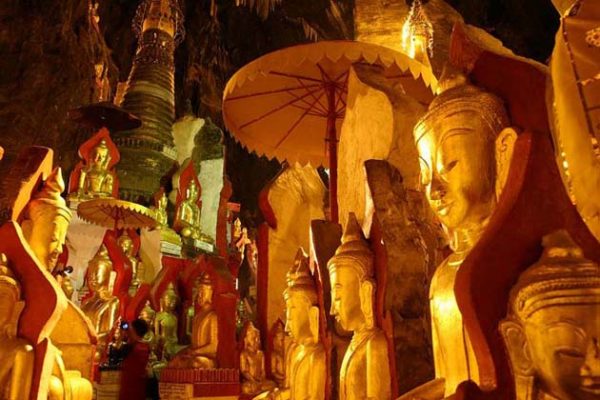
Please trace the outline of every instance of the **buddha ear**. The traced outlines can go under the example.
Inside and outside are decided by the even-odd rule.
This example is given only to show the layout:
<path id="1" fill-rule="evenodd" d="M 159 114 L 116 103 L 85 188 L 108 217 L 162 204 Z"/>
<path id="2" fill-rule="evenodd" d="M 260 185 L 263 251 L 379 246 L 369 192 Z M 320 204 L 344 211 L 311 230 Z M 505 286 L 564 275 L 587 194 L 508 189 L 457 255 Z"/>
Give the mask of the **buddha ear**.
<path id="1" fill-rule="evenodd" d="M 496 139 L 495 144 L 496 166 L 496 197 L 499 198 L 500 194 L 506 183 L 507 178 L 515 143 L 517 139 L 518 135 L 517 131 L 512 127 L 507 127 L 502 130 Z"/>
<path id="2" fill-rule="evenodd" d="M 368 329 L 374 326 L 373 296 L 374 294 L 374 285 L 370 280 L 366 280 L 361 283 L 359 293 L 361 310 L 362 310 Z"/>
<path id="3" fill-rule="evenodd" d="M 319 343 L 319 308 L 315 306 L 311 306 L 309 310 L 309 323 L 310 327 L 311 335 L 315 343 Z"/>
<path id="4" fill-rule="evenodd" d="M 509 354 L 514 374 L 520 377 L 530 377 L 534 375 L 534 368 L 524 330 L 519 323 L 511 319 L 507 319 L 500 323 L 500 330 L 502 334 L 507 351 Z"/>

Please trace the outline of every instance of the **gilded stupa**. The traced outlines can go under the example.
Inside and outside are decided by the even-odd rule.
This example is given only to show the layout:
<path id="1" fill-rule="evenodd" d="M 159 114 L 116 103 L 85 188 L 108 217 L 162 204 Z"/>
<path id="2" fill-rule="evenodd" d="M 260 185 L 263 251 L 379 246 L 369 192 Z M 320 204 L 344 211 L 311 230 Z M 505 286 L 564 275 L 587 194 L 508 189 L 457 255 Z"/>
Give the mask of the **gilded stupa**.
<path id="1" fill-rule="evenodd" d="M 121 154 L 121 162 L 119 170 L 120 194 L 122 199 L 145 203 L 149 203 L 153 195 L 158 189 L 161 178 L 172 166 L 176 159 L 176 153 L 172 133 L 172 127 L 175 117 L 174 51 L 177 45 L 182 41 L 184 34 L 183 15 L 177 0 L 143 0 L 138 8 L 132 25 L 138 39 L 138 45 L 121 104 L 122 107 L 140 117 L 143 125 L 138 129 L 115 132 L 114 137 Z"/>

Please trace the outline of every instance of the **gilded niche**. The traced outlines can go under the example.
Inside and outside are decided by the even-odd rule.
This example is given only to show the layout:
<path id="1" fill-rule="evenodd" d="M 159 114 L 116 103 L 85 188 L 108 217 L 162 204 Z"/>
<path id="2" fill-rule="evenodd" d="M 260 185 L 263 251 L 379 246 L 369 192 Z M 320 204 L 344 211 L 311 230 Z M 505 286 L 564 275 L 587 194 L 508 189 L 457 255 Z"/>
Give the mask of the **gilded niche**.
<path id="1" fill-rule="evenodd" d="M 218 338 L 219 329 L 218 324 L 218 317 L 212 302 L 213 294 L 213 283 L 209 276 L 206 272 L 201 277 L 194 301 L 194 313 L 191 319 L 190 329 L 191 345 L 176 356 L 169 365 L 169 367 L 186 368 L 195 368 L 212 369 L 217 367 L 217 360 Z"/>
<path id="2" fill-rule="evenodd" d="M 374 300 L 376 289 L 373 254 L 364 238 L 360 227 L 354 214 L 350 213 L 342 241 L 335 254 L 328 262 L 332 294 L 331 315 L 335 317 L 343 329 L 353 333 L 352 339 L 343 359 L 340 372 L 339 393 L 339 400 L 376 399 L 385 400 L 391 398 L 391 380 L 389 366 L 388 344 L 383 331 L 375 325 Z"/>
<path id="3" fill-rule="evenodd" d="M 584 258 L 582 250 L 574 243 L 566 231 L 557 231 L 543 238 L 544 251 L 540 260 L 522 273 L 510 296 L 508 317 L 501 323 L 500 328 L 510 357 L 517 390 L 517 400 L 555 399 L 560 400 L 587 400 L 600 399 L 600 266 Z"/>

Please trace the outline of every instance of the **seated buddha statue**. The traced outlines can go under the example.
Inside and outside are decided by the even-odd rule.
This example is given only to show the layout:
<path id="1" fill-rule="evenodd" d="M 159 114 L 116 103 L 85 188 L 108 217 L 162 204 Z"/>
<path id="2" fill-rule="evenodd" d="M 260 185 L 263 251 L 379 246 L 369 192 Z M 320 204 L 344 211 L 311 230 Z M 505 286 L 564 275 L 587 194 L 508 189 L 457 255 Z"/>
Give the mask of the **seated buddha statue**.
<path id="1" fill-rule="evenodd" d="M 191 344 L 176 356 L 169 365 L 178 368 L 217 368 L 217 362 L 218 336 L 219 329 L 218 324 L 218 316 L 212 303 L 213 291 L 213 284 L 208 274 L 203 274 L 198 287 L 197 296 L 195 300 L 196 304 L 196 310 L 193 317 L 191 331 Z"/>
<path id="2" fill-rule="evenodd" d="M 354 214 L 350 213 L 345 231 L 342 237 L 342 242 L 327 265 L 330 277 L 332 292 L 331 314 L 344 330 L 353 333 L 351 342 L 344 356 L 340 369 L 339 400 L 372 399 L 386 400 L 391 398 L 391 380 L 389 366 L 388 344 L 384 332 L 375 325 L 374 304 L 376 285 L 374 277 L 374 266 L 373 255 L 364 237 Z"/>
<path id="3" fill-rule="evenodd" d="M 275 325 L 273 333 L 271 357 L 271 373 L 278 387 L 284 386 L 286 377 L 286 356 L 285 352 L 286 342 L 285 328 L 282 322 L 278 320 Z"/>
<path id="4" fill-rule="evenodd" d="M 108 168 L 111 160 L 111 156 L 107 144 L 106 140 L 102 139 L 91 149 L 89 157 L 86 164 L 81 169 L 77 185 L 77 191 L 70 197 L 75 197 L 80 200 L 85 200 L 100 197 L 111 197 L 113 193 L 114 177 L 112 172 Z"/>
<path id="5" fill-rule="evenodd" d="M 584 258 L 582 250 L 574 243 L 566 231 L 557 231 L 543 238 L 544 251 L 539 261 L 524 271 L 511 291 L 507 317 L 499 326 L 511 360 L 516 386 L 516 400 L 554 399 L 559 400 L 591 400 L 600 398 L 600 266 Z"/>
<path id="6" fill-rule="evenodd" d="M 122 251 L 129 260 L 131 264 L 132 272 L 132 278 L 129 290 L 131 294 L 135 294 L 135 292 L 140 285 L 141 281 L 140 276 L 143 275 L 143 265 L 138 259 L 135 254 L 135 249 L 133 240 L 125 231 L 118 239 L 118 244 Z"/>
<path id="7" fill-rule="evenodd" d="M 463 261 L 481 236 L 496 205 L 497 197 L 503 186 L 517 133 L 509 124 L 508 116 L 501 100 L 495 96 L 469 84 L 464 77 L 457 75 L 452 76 L 447 69 L 439 85 L 444 90 L 432 101 L 427 112 L 416 124 L 413 131 L 420 158 L 421 178 L 427 200 L 449 237 L 452 254 L 438 266 L 432 278 L 429 292 L 432 327 L 432 341 L 436 379 L 404 395 L 401 399 L 440 399 L 454 394 L 459 384 L 466 380 L 479 384 L 479 372 L 477 362 L 456 301 L 454 287 L 457 273 Z"/>
<path id="8" fill-rule="evenodd" d="M 327 373 L 325 348 L 319 339 L 319 318 L 320 314 L 317 291 L 314 280 L 311 274 L 307 258 L 301 250 L 296 257 L 296 260 L 287 275 L 288 286 L 284 292 L 284 296 L 286 304 L 286 323 L 285 328 L 290 334 L 296 345 L 287 360 L 285 371 L 288 376 L 288 387 L 274 390 L 268 398 L 285 400 L 290 399 L 301 399 L 320 400 L 325 399 L 326 377 Z M 281 340 L 283 346 L 283 334 Z"/>
<path id="9" fill-rule="evenodd" d="M 91 296 L 84 300 L 81 305 L 81 309 L 86 316 L 90 319 L 96 331 L 98 338 L 98 343 L 96 353 L 97 361 L 106 349 L 107 341 L 110 333 L 117 319 L 120 303 L 119 299 L 113 294 L 110 288 L 110 277 L 113 269 L 113 265 L 105 246 L 101 245 L 95 256 L 89 261 L 86 277 L 91 294 Z"/>
<path id="10" fill-rule="evenodd" d="M 260 333 L 251 321 L 246 323 L 243 334 L 243 347 L 240 356 L 240 371 L 242 375 L 242 393 L 248 395 L 254 395 L 266 390 L 272 390 L 275 386 L 273 382 L 266 379 L 265 363 L 264 354 L 260 347 Z"/>
<path id="11" fill-rule="evenodd" d="M 161 240 L 165 242 L 174 244 L 181 245 L 181 238 L 174 230 L 169 227 L 168 216 L 167 211 L 168 199 L 163 189 L 154 196 L 154 205 L 150 208 L 154 211 L 156 222 L 157 220 L 157 226 L 160 230 L 161 236 Z"/>
<path id="12" fill-rule="evenodd" d="M 176 229 L 178 229 L 182 237 L 196 240 L 200 239 L 201 235 L 200 223 L 201 219 L 201 210 L 198 204 L 198 189 L 194 180 L 191 180 L 185 192 L 185 197 L 178 207 L 176 214 Z"/>
<path id="13" fill-rule="evenodd" d="M 160 310 L 156 315 L 154 321 L 154 332 L 157 342 L 160 355 L 160 360 L 165 362 L 172 359 L 182 348 L 178 343 L 178 318 L 176 313 L 176 309 L 179 299 L 174 287 L 173 283 L 169 283 L 167 288 L 162 295 L 160 299 Z"/>

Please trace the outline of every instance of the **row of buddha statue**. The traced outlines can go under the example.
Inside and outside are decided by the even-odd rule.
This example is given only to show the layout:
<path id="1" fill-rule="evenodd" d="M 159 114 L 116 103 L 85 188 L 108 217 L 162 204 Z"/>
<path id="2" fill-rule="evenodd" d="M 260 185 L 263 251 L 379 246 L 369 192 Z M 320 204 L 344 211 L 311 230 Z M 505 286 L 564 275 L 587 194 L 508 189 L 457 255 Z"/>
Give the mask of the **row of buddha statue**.
<path id="1" fill-rule="evenodd" d="M 456 299 L 455 286 L 457 274 L 464 261 L 485 231 L 507 179 L 507 171 L 518 132 L 511 124 L 503 102 L 498 97 L 469 83 L 463 75 L 447 70 L 441 84 L 443 89 L 414 128 L 414 140 L 419 152 L 422 185 L 427 199 L 446 232 L 452 252 L 434 272 L 429 291 L 431 324 L 435 378 L 401 396 L 402 400 L 427 400 L 451 398 L 465 381 L 481 385 L 477 358 Z M 600 266 L 586 258 L 565 229 L 544 236 L 542 257 L 523 272 L 510 293 L 507 315 L 498 328 L 511 364 L 517 400 L 581 400 L 600 399 Z M 343 330 L 353 334 L 338 373 L 339 399 L 391 399 L 389 339 L 376 322 L 374 307 L 377 288 L 373 254 L 353 214 L 348 219 L 341 245 L 327 264 L 331 287 L 331 309 L 327 310 Z M 314 279 L 306 262 L 297 262 L 288 275 L 288 286 L 284 294 L 286 305 L 286 330 L 294 341 L 285 360 L 286 379 L 276 389 L 261 371 L 261 356 L 257 356 L 256 332 L 252 326 L 247 329 L 240 363 L 244 393 L 272 399 L 323 399 L 328 368 L 319 325 L 319 302 Z"/>

